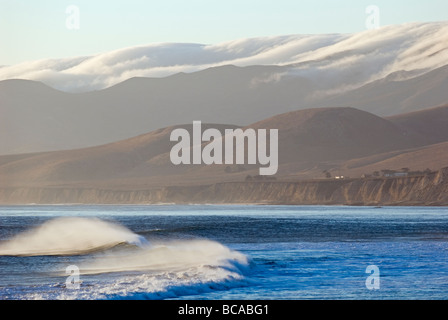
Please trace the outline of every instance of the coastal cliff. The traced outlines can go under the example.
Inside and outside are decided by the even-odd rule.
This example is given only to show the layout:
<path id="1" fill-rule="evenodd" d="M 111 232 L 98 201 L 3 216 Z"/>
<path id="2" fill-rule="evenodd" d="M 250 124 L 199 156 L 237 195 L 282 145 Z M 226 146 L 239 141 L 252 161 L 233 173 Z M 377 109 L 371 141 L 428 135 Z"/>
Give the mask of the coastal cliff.
<path id="1" fill-rule="evenodd" d="M 192 203 L 239 204 L 251 204 L 324 205 L 409 205 L 434 206 L 448 205 L 448 167 L 433 173 L 419 176 L 406 177 L 357 179 L 337 180 L 315 180 L 291 182 L 287 181 L 245 182 L 229 182 L 198 186 L 173 186 L 134 190 L 124 190 L 101 188 L 61 187 L 16 187 L 0 188 L 0 204 L 66 204 L 70 203 L 93 204 L 153 204 L 168 203 L 185 204 Z"/>
<path id="2" fill-rule="evenodd" d="M 448 205 L 448 167 L 432 174 L 412 177 L 338 180 L 320 180 L 296 182 L 262 182 L 228 183 L 216 184 L 205 189 L 200 193 L 196 195 L 195 199 L 205 199 L 211 203 L 254 203 L 277 204 L 320 205 Z"/>

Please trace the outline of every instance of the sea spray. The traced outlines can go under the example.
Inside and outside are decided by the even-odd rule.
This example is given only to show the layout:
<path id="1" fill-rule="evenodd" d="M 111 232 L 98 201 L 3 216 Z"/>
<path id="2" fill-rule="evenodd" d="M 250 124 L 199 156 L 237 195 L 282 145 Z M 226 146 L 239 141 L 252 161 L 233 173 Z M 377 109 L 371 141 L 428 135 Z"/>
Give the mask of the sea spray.
<path id="1" fill-rule="evenodd" d="M 54 255 L 69 255 L 84 254 L 104 249 L 113 247 L 119 244 L 126 243 L 141 246 L 148 245 L 146 239 L 134 233 L 128 229 L 120 225 L 94 218 L 66 217 L 68 218 L 58 218 L 48 221 L 41 225 L 17 235 L 4 243 L 0 244 L 0 255 L 21 256 Z"/>

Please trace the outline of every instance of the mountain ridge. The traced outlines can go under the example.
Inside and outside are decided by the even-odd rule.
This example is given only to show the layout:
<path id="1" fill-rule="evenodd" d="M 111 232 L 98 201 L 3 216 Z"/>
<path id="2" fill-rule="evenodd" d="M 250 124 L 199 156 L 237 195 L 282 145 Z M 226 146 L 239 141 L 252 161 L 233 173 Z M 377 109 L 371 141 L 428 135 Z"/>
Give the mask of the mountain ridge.
<path id="1" fill-rule="evenodd" d="M 284 76 L 277 67 L 255 66 L 242 68 L 225 66 L 190 74 L 177 75 L 163 79 L 134 78 L 108 89 L 86 93 L 65 93 L 37 83 L 26 83 L 27 80 L 0 82 L 0 113 L 5 116 L 0 117 L 0 154 L 11 154 L 73 149 L 105 144 L 128 138 L 167 126 L 199 120 L 205 123 L 231 123 L 235 125 L 244 126 L 284 112 L 323 107 L 354 107 L 377 115 L 388 116 L 399 113 L 404 113 L 402 101 L 408 101 L 405 110 L 412 111 L 438 106 L 448 101 L 448 92 L 444 89 L 448 83 L 448 67 L 437 69 L 429 73 L 431 81 L 427 82 L 428 74 L 392 84 L 388 82 L 378 82 L 372 86 L 359 88 L 330 97 L 324 96 L 320 99 L 306 102 L 308 97 L 316 92 L 316 84 L 305 78 Z M 415 85 L 407 86 L 407 81 L 412 81 Z M 430 87 L 425 87 L 424 83 L 431 83 Z M 421 100 L 427 100 L 422 108 Z M 381 110 L 388 110 L 385 114 L 381 115 Z"/>

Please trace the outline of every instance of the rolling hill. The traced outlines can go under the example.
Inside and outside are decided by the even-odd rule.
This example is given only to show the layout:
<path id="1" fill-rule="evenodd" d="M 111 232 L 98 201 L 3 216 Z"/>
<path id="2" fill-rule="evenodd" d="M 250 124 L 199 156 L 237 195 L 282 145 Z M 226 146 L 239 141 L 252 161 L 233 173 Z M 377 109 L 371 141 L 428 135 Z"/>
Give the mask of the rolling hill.
<path id="1" fill-rule="evenodd" d="M 321 178 L 323 169 L 355 176 L 387 168 L 398 169 L 405 167 L 438 169 L 446 164 L 448 139 L 445 143 L 433 144 L 440 136 L 440 132 L 436 130 L 434 134 L 427 134 L 427 140 L 414 138 L 422 134 L 423 123 L 418 124 L 418 120 L 425 122 L 430 115 L 437 117 L 441 121 L 438 113 L 444 113 L 446 107 L 432 109 L 423 117 L 421 112 L 408 114 L 388 120 L 354 108 L 325 108 L 301 110 L 278 115 L 242 128 L 265 129 L 279 129 L 279 166 L 278 179 L 290 179 L 295 177 L 310 178 Z M 241 181 L 248 175 L 257 175 L 259 165 L 211 165 L 185 165 L 175 166 L 170 162 L 169 153 L 175 142 L 170 142 L 170 134 L 176 128 L 185 128 L 191 132 L 192 124 L 160 129 L 132 138 L 100 146 L 80 149 L 6 156 L 0 156 L 0 186 L 61 186 L 74 185 L 87 187 L 98 186 L 105 186 L 117 188 L 141 188 L 146 186 L 195 185 L 228 181 Z M 215 128 L 221 130 L 238 128 L 231 125 L 203 124 L 202 129 Z M 405 126 L 404 118 L 411 125 Z M 414 132 L 414 128 L 421 130 Z"/>

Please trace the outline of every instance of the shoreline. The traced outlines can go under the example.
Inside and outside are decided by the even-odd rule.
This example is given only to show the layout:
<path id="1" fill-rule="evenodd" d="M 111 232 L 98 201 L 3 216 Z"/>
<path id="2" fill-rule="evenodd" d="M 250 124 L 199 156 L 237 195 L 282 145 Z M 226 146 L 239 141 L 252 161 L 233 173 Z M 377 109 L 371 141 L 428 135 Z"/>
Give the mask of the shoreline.
<path id="1" fill-rule="evenodd" d="M 127 204 L 121 203 L 28 203 L 24 204 L 20 203 L 0 203 L 0 208 L 4 207 L 86 207 L 90 206 L 119 207 L 146 207 L 181 206 L 230 206 L 265 207 L 327 207 L 331 208 L 336 207 L 360 207 L 377 209 L 398 207 L 402 208 L 406 207 L 413 208 L 411 207 L 443 208 L 448 207 L 448 204 L 386 204 L 382 205 L 358 204 L 336 204 L 332 205 L 326 204 L 290 204 L 274 203 L 270 204 L 256 203 L 161 203 L 131 203 Z"/>

